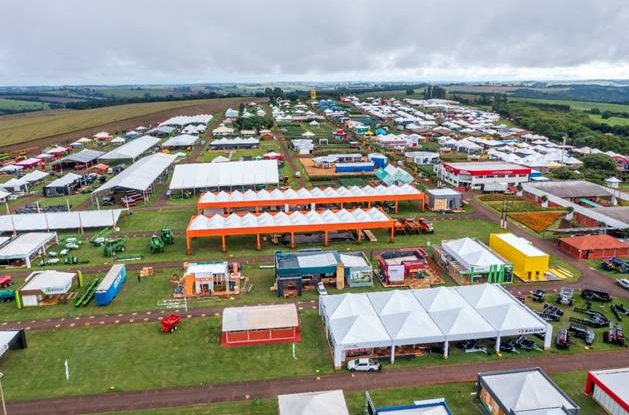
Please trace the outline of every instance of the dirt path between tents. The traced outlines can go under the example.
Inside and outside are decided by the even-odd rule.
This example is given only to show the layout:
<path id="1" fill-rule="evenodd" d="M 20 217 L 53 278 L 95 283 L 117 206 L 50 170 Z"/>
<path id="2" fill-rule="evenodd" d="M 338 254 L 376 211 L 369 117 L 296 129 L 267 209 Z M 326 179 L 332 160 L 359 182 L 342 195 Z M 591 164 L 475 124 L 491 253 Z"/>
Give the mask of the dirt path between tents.
<path id="1" fill-rule="evenodd" d="M 300 161 L 296 160 L 295 153 L 289 149 L 287 140 L 276 124 L 274 127 L 274 133 L 281 147 L 281 152 L 285 155 L 285 160 L 290 166 L 294 174 L 301 171 L 298 164 Z M 294 177 L 301 188 L 306 187 L 305 185 L 306 183 L 304 177 Z"/>
<path id="2" fill-rule="evenodd" d="M 7 413 L 14 415 L 64 415 L 163 408 L 222 402 L 261 399 L 273 399 L 279 394 L 297 393 L 338 389 L 346 391 L 358 391 L 434 385 L 475 381 L 479 372 L 539 367 L 550 374 L 581 370 L 607 369 L 617 367 L 625 367 L 629 365 L 629 353 L 623 350 L 608 352 L 589 352 L 585 360 L 581 354 L 559 356 L 540 356 L 463 364 L 444 365 L 385 370 L 381 373 L 364 374 L 351 374 L 343 371 L 332 375 L 260 380 L 226 384 L 196 386 L 140 391 L 22 401 L 11 401 L 7 403 Z"/>
<path id="3" fill-rule="evenodd" d="M 61 145 L 70 143 L 81 137 L 86 136 L 90 137 L 100 131 L 108 131 L 112 132 L 133 129 L 141 125 L 153 125 L 166 120 L 171 117 L 179 115 L 192 115 L 204 113 L 212 114 L 224 112 L 229 107 L 237 107 L 242 102 L 264 102 L 266 99 L 250 97 L 241 97 L 243 98 L 225 99 L 218 99 L 211 102 L 199 103 L 188 106 L 161 111 L 141 116 L 104 124 L 94 127 L 62 133 L 12 145 L 4 146 L 0 147 L 0 151 L 11 152 L 26 149 L 34 152 L 41 152 L 45 147 L 58 144 Z"/>

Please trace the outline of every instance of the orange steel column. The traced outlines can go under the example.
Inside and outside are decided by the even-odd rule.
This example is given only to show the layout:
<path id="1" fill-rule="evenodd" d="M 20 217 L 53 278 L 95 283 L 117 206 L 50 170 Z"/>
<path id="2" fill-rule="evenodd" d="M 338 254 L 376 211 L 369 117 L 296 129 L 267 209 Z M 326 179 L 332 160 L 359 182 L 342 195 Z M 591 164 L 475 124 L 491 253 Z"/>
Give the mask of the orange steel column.
<path id="1" fill-rule="evenodd" d="M 399 201 L 395 201 L 395 205 L 394 210 L 395 213 L 398 213 L 398 207 Z"/>
<path id="2" fill-rule="evenodd" d="M 394 229 L 393 225 L 390 229 L 390 242 L 393 242 L 394 240 Z"/>
<path id="3" fill-rule="evenodd" d="M 324 246 L 327 247 L 329 243 L 328 240 L 328 231 L 324 231 Z"/>
<path id="4" fill-rule="evenodd" d="M 290 235 L 290 248 L 293 249 L 295 248 L 295 245 L 294 232 L 291 232 Z"/>
<path id="5" fill-rule="evenodd" d="M 261 249 L 261 240 L 259 232 L 257 235 L 256 233 L 257 250 L 260 251 Z"/>
<path id="6" fill-rule="evenodd" d="M 422 195 L 420 202 L 420 210 L 423 212 L 425 208 L 425 202 L 424 195 Z"/>
<path id="7" fill-rule="evenodd" d="M 371 202 L 369 202 L 371 201 L 367 202 L 367 206 L 369 210 L 371 207 Z"/>
<path id="8" fill-rule="evenodd" d="M 362 231 L 363 230 L 359 229 L 357 231 L 357 241 L 359 245 L 362 241 Z"/>
<path id="9" fill-rule="evenodd" d="M 190 255 L 191 253 L 191 247 L 190 238 L 186 236 L 186 243 L 187 251 L 187 255 Z"/>
<path id="10" fill-rule="evenodd" d="M 226 252 L 226 239 L 225 235 L 221 235 L 221 248 L 222 252 Z"/>

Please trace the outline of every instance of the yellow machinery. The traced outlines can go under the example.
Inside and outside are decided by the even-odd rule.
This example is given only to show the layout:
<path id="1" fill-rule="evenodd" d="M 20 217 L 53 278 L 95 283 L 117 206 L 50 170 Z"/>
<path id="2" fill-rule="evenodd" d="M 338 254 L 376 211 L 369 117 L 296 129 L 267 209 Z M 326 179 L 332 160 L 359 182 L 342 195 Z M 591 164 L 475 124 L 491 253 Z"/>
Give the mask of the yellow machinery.
<path id="1" fill-rule="evenodd" d="M 310 96 L 311 100 L 316 100 L 317 98 L 317 94 L 316 89 L 312 88 L 314 89 L 310 90 Z"/>

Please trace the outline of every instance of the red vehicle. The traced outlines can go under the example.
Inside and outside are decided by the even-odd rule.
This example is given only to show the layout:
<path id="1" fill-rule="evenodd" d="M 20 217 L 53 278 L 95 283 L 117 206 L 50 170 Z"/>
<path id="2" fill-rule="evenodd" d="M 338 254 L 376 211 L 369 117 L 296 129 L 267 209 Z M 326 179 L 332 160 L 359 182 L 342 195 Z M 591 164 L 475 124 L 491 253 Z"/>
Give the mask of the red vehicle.
<path id="1" fill-rule="evenodd" d="M 11 285 L 12 283 L 12 277 L 8 275 L 4 275 L 0 276 L 0 288 L 5 288 Z"/>
<path id="2" fill-rule="evenodd" d="M 171 314 L 164 317 L 161 321 L 161 329 L 163 333 L 172 333 L 177 330 L 178 326 L 179 325 L 181 321 L 181 317 L 179 315 L 175 314 Z"/>

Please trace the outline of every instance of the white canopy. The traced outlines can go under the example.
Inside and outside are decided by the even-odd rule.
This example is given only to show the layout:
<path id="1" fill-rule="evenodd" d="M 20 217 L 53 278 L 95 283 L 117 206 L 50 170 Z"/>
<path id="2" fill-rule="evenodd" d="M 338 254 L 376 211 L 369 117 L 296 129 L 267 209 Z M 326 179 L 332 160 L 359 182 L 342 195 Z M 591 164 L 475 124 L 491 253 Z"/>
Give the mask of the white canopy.
<path id="1" fill-rule="evenodd" d="M 295 304 L 274 304 L 272 305 L 267 305 L 236 307 L 229 307 L 224 309 L 222 319 L 222 332 L 271 329 L 297 327 L 299 323 Z"/>
<path id="2" fill-rule="evenodd" d="M 183 135 L 174 136 L 168 139 L 162 144 L 162 147 L 186 147 L 194 145 L 198 141 L 199 137 L 198 135 L 181 134 Z"/>
<path id="3" fill-rule="evenodd" d="M 335 366 L 341 366 L 345 350 L 363 348 L 378 348 L 446 342 L 446 354 L 448 342 L 472 339 L 499 338 L 495 347 L 499 348 L 500 337 L 546 332 L 545 345 L 550 346 L 552 327 L 499 285 L 482 284 L 462 287 L 444 287 L 416 290 L 399 290 L 359 294 L 328 295 L 320 298 L 320 313 L 323 317 L 334 351 Z"/>
<path id="4" fill-rule="evenodd" d="M 473 270 L 476 272 L 487 272 L 491 266 L 500 266 L 506 263 L 501 259 L 487 247 L 481 244 L 477 241 L 468 237 L 454 240 L 443 241 L 441 247 L 451 256 L 468 270 Z"/>
<path id="5" fill-rule="evenodd" d="M 112 227 L 116 224 L 119 218 L 121 212 L 120 208 L 111 210 L 105 210 L 58 212 L 5 215 L 0 216 L 0 232 L 12 232 L 40 231 L 89 228 Z"/>
<path id="6" fill-rule="evenodd" d="M 100 160 L 109 160 L 130 159 L 134 160 L 159 143 L 161 139 L 151 136 L 142 136 L 119 147 L 99 157 Z"/>
<path id="7" fill-rule="evenodd" d="M 106 190 L 117 188 L 131 189 L 141 191 L 146 191 L 164 172 L 175 160 L 177 156 L 161 153 L 158 153 L 142 158 L 99 187 L 92 193 L 97 193 Z"/>
<path id="8" fill-rule="evenodd" d="M 206 163 L 184 164 L 176 166 L 174 172 L 170 185 L 170 190 L 179 189 L 204 189 L 230 187 L 263 185 L 272 184 L 277 185 L 279 181 L 279 174 L 276 160 L 256 160 L 252 161 L 239 161 L 219 163 Z"/>
<path id="9" fill-rule="evenodd" d="M 342 390 L 333 390 L 322 392 L 313 392 L 294 394 L 278 395 L 279 411 L 279 415 L 349 415 L 349 413 Z"/>
<path id="10" fill-rule="evenodd" d="M 31 183 L 37 182 L 37 181 L 41 180 L 49 175 L 49 174 L 50 173 L 37 170 L 34 170 L 21 177 L 21 180 Z"/>

